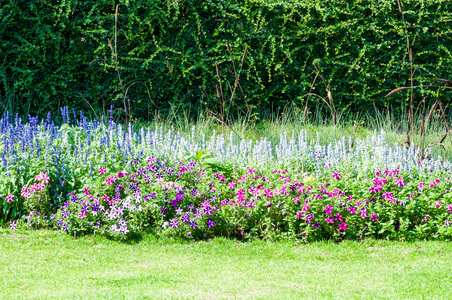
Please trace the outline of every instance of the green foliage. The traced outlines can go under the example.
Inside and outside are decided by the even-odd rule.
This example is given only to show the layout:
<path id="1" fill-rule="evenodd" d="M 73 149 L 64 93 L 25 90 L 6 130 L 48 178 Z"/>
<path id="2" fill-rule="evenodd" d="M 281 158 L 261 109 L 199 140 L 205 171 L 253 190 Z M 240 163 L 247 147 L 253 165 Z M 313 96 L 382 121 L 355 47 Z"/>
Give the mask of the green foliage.
<path id="1" fill-rule="evenodd" d="M 237 68 L 243 92 L 236 92 L 231 111 L 253 109 L 265 114 L 269 110 L 287 106 L 302 107 L 308 99 L 301 97 L 308 93 L 317 73 L 313 63 L 317 64 L 327 83 L 331 85 L 335 106 L 340 109 L 366 109 L 393 105 L 398 107 L 407 100 L 407 93 L 387 99 L 382 98 L 389 90 L 409 84 L 409 60 L 407 55 L 405 29 L 395 0 L 366 2 L 334 0 L 328 1 L 286 1 L 250 0 L 228 1 L 163 0 L 77 1 L 46 0 L 28 1 L 2 1 L 0 8 L 0 38 L 2 42 L 0 54 L 0 98 L 3 104 L 1 109 L 14 108 L 21 114 L 33 113 L 43 116 L 49 110 L 66 105 L 78 109 L 98 111 L 111 104 L 123 108 L 123 97 L 109 40 L 115 45 L 115 5 L 119 4 L 117 43 L 119 73 L 126 89 L 134 117 L 146 118 L 157 110 L 161 114 L 168 113 L 172 107 L 216 108 L 218 102 L 214 85 L 219 84 L 214 64 L 218 62 L 225 99 L 232 95 L 227 82 L 233 86 L 235 78 L 231 61 L 240 62 L 246 46 L 247 52 L 242 69 Z M 433 83 L 436 78 L 450 78 L 452 64 L 450 14 L 452 3 L 445 0 L 403 1 L 404 14 L 413 52 L 416 85 Z M 326 97 L 323 83 L 316 81 L 312 92 Z M 427 90 L 420 89 L 415 92 L 415 106 L 425 96 L 430 95 Z M 309 101 L 314 105 L 318 100 L 311 97 Z M 231 53 L 227 52 L 226 41 L 231 47 Z M 199 87 L 203 88 L 208 96 L 203 95 Z"/>

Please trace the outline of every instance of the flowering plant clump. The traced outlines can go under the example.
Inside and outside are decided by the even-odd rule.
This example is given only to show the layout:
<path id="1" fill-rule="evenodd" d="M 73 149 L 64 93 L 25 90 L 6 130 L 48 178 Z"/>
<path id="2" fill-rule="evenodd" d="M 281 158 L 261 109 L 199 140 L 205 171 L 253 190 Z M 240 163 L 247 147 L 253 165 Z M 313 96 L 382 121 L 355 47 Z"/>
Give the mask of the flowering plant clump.
<path id="1" fill-rule="evenodd" d="M 71 234 L 98 233 L 121 239 L 150 229 L 158 234 L 200 239 L 223 236 L 245 239 L 253 238 L 276 239 L 285 238 L 309 241 L 329 239 L 361 239 L 367 237 L 401 239 L 422 239 L 427 238 L 452 239 L 452 206 L 451 181 L 426 176 L 423 181 L 415 181 L 415 174 L 403 174 L 398 169 L 381 171 L 360 176 L 353 174 L 340 174 L 336 172 L 329 176 L 317 177 L 294 170 L 275 170 L 264 172 L 254 168 L 241 169 L 231 167 L 232 171 L 227 176 L 215 169 L 192 160 L 187 162 L 171 162 L 151 157 L 142 161 L 135 159 L 130 170 L 113 171 L 103 167 L 98 170 L 99 176 L 87 186 L 82 187 L 79 191 L 69 193 L 70 198 L 59 207 L 56 213 L 47 217 L 45 222 L 39 218 L 40 223 L 58 228 Z M 24 218 L 27 223 L 35 222 L 40 213 L 36 211 Z"/>
<path id="2" fill-rule="evenodd" d="M 63 109 L 64 125 L 57 128 L 49 118 L 41 121 L 32 117 L 26 125 L 19 119 L 12 121 L 8 115 L 0 121 L 0 153 L 2 160 L 0 178 L 0 200 L 3 208 L 0 212 L 0 220 L 14 230 L 22 226 L 55 228 L 71 234 L 101 234 L 122 240 L 149 230 L 159 235 L 181 236 L 190 239 L 205 239 L 220 235 L 242 239 L 300 239 L 307 241 L 330 239 L 362 239 L 367 237 L 397 239 L 452 239 L 452 201 L 450 173 L 452 164 L 439 158 L 427 159 L 419 164 L 414 161 L 415 150 L 397 147 L 389 148 L 384 142 L 384 132 L 357 143 L 354 148 L 348 147 L 345 140 L 326 146 L 307 146 L 303 133 L 296 138 L 283 135 L 279 144 L 274 147 L 264 140 L 258 142 L 238 141 L 214 135 L 209 142 L 203 137 L 182 137 L 172 131 L 165 135 L 161 129 L 135 131 L 132 126 L 125 128 L 113 122 L 112 117 L 106 122 L 89 122 L 81 113 L 79 119 L 75 111 L 72 125 L 68 110 Z"/>

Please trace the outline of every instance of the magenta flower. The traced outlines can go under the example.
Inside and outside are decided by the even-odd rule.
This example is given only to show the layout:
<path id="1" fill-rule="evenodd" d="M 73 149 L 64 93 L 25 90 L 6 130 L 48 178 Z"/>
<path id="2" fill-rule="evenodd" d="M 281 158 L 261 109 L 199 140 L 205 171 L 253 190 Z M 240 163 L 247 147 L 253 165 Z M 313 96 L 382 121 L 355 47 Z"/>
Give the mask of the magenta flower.
<path id="1" fill-rule="evenodd" d="M 427 221 L 429 219 L 429 215 L 426 215 L 422 220 L 422 222 Z"/>
<path id="2" fill-rule="evenodd" d="M 367 216 L 367 208 L 365 207 L 364 206 L 361 210 L 360 215 L 361 213 L 361 217 L 366 218 Z"/>
<path id="3" fill-rule="evenodd" d="M 452 204 L 450 204 L 447 209 L 447 210 L 452 212 Z"/>
<path id="4" fill-rule="evenodd" d="M 362 201 L 357 201 L 355 205 L 357 207 L 361 206 L 362 205 Z"/>
<path id="5" fill-rule="evenodd" d="M 371 221 L 375 222 L 376 221 L 378 220 L 378 214 L 372 214 L 371 217 Z"/>
<path id="6" fill-rule="evenodd" d="M 324 220 L 328 223 L 333 224 L 334 222 L 334 220 L 329 216 Z"/>
<path id="7" fill-rule="evenodd" d="M 339 180 L 341 178 L 340 173 L 336 172 L 335 171 L 332 175 L 333 178 Z"/>
<path id="8" fill-rule="evenodd" d="M 300 211 L 297 211 L 296 216 L 297 219 L 299 219 L 304 216 L 304 213 Z"/>
<path id="9" fill-rule="evenodd" d="M 273 196 L 273 192 L 269 189 L 265 189 L 264 192 L 264 196 L 267 198 L 271 198 Z"/>
<path id="10" fill-rule="evenodd" d="M 443 201 L 438 201 L 436 205 L 435 204 L 435 208 L 437 208 L 441 206 L 442 202 Z"/>
<path id="11" fill-rule="evenodd" d="M 449 226 L 451 222 L 447 220 L 445 222 L 445 226 Z"/>
<path id="12" fill-rule="evenodd" d="M 271 207 L 273 203 L 272 202 L 268 202 L 266 206 L 266 208 L 267 208 Z"/>
<path id="13" fill-rule="evenodd" d="M 355 214 L 357 211 L 355 207 L 348 207 L 348 212 L 352 214 Z"/>
<path id="14" fill-rule="evenodd" d="M 310 207 L 306 204 L 303 206 L 303 211 L 308 211 Z"/>
<path id="15" fill-rule="evenodd" d="M 102 167 L 101 167 L 98 172 L 100 172 L 98 173 L 102 175 L 106 173 L 106 168 Z"/>
<path id="16" fill-rule="evenodd" d="M 384 192 L 382 196 L 384 199 L 388 199 L 392 197 L 392 192 L 386 192 L 385 193 Z"/>
<path id="17" fill-rule="evenodd" d="M 334 219 L 337 221 L 341 221 L 342 219 L 342 217 L 339 212 L 338 214 L 336 214 Z"/>
<path id="18" fill-rule="evenodd" d="M 13 202 L 14 200 L 14 195 L 7 195 L 6 198 L 6 202 Z"/>
<path id="19" fill-rule="evenodd" d="M 230 183 L 229 181 L 228 188 L 232 189 L 233 188 L 234 188 L 236 183 L 234 182 L 236 181 L 231 181 Z"/>
<path id="20" fill-rule="evenodd" d="M 348 200 L 346 201 L 351 201 L 353 199 L 353 195 L 348 195 L 346 199 Z"/>
<path id="21" fill-rule="evenodd" d="M 344 231 L 346 230 L 348 225 L 346 224 L 348 223 L 342 222 L 339 226 L 339 230 Z"/>
<path id="22" fill-rule="evenodd" d="M 424 182 L 420 182 L 417 186 L 420 190 L 425 184 Z"/>
<path id="23" fill-rule="evenodd" d="M 400 179 L 396 178 L 395 180 L 396 184 L 398 187 L 402 187 L 406 185 L 405 184 L 403 180 L 404 179 Z"/>
<path id="24" fill-rule="evenodd" d="M 328 205 L 327 205 L 324 210 L 326 214 L 330 214 L 332 212 L 333 208 L 332 206 Z"/>

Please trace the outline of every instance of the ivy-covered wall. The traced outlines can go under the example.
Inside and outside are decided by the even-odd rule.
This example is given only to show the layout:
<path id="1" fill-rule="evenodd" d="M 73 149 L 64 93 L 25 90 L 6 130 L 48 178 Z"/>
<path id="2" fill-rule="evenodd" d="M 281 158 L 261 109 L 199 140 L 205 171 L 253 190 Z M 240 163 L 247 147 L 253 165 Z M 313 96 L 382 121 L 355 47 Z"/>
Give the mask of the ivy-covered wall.
<path id="1" fill-rule="evenodd" d="M 407 102 L 408 91 L 384 98 L 391 89 L 409 84 L 410 72 L 404 23 L 396 0 L 366 1 L 330 0 L 326 1 L 250 0 L 123 0 L 119 1 L 97 0 L 13 0 L 0 2 L 0 99 L 3 107 L 15 107 L 20 114 L 44 115 L 49 111 L 66 105 L 76 109 L 96 111 L 113 104 L 118 108 L 123 107 L 123 94 L 126 90 L 134 116 L 145 118 L 156 110 L 163 114 L 173 107 L 209 108 L 218 111 L 216 62 L 218 63 L 224 97 L 228 99 L 234 86 L 235 74 L 241 74 L 235 94 L 233 110 L 252 108 L 261 113 L 288 106 L 302 107 L 317 74 L 316 64 L 327 84 L 331 86 L 333 99 L 337 108 L 361 110 L 391 106 L 398 107 Z M 452 79 L 452 2 L 445 0 L 401 0 L 415 69 L 415 85 L 435 83 L 435 78 Z M 115 45 L 115 7 L 119 4 L 117 27 L 117 59 L 122 86 L 115 65 L 115 57 L 108 41 Z M 311 92 L 326 98 L 325 86 L 318 76 Z M 429 94 L 428 90 L 418 89 L 415 93 L 415 105 Z M 451 96 L 444 91 L 439 96 L 446 98 Z M 246 54 L 242 66 L 241 61 L 246 47 Z M 312 104 L 319 100 L 311 97 Z M 436 89 L 430 98 L 436 97 Z"/>

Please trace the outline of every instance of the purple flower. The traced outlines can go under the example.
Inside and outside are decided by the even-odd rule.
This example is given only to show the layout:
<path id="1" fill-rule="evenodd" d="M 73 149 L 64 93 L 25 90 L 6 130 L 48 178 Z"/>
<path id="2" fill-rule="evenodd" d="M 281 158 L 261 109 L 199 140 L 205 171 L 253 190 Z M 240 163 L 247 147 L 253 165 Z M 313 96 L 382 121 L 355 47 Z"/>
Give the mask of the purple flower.
<path id="1" fill-rule="evenodd" d="M 197 190 L 193 188 L 191 192 L 191 194 L 194 198 L 196 196 L 198 192 L 197 191 Z"/>
<path id="2" fill-rule="evenodd" d="M 69 212 L 67 211 L 63 211 L 62 214 L 62 218 L 68 218 L 69 214 Z"/>
<path id="3" fill-rule="evenodd" d="M 70 201 L 66 201 L 63 206 L 66 208 L 69 207 L 71 202 Z"/>
<path id="4" fill-rule="evenodd" d="M 13 230 L 15 230 L 17 226 L 16 222 L 12 222 L 10 225 L 10 228 Z"/>
<path id="5" fill-rule="evenodd" d="M 76 201 L 77 203 L 78 197 L 75 195 L 71 197 L 71 201 L 75 203 Z"/>
<path id="6" fill-rule="evenodd" d="M 273 203 L 272 202 L 268 202 L 266 206 L 266 208 L 270 208 L 268 207 L 272 206 Z"/>
<path id="7" fill-rule="evenodd" d="M 175 218 L 171 221 L 170 226 L 173 228 L 177 228 L 179 223 L 178 224 L 178 220 L 179 219 Z"/>
<path id="8" fill-rule="evenodd" d="M 187 213 L 181 217 L 181 221 L 185 223 L 189 222 L 190 221 L 189 214 L 190 213 Z"/>
<path id="9" fill-rule="evenodd" d="M 175 213 L 179 215 L 183 213 L 183 209 L 181 208 L 178 208 L 178 210 L 177 208 L 175 212 L 177 212 Z"/>
<path id="10" fill-rule="evenodd" d="M 324 210 L 326 214 L 330 214 L 332 212 L 333 208 L 332 206 L 328 205 L 327 205 Z"/>
<path id="11" fill-rule="evenodd" d="M 199 226 L 198 225 L 194 220 L 190 220 L 190 224 L 191 228 L 195 229 Z"/>
<path id="12" fill-rule="evenodd" d="M 319 228 L 320 226 L 321 225 L 317 222 L 313 222 L 312 226 L 315 228 Z"/>
<path id="13" fill-rule="evenodd" d="M 160 209 L 162 214 L 166 214 L 167 210 L 167 208 L 163 206 L 162 205 L 161 209 Z"/>
<path id="14" fill-rule="evenodd" d="M 63 220 L 58 220 L 56 224 L 58 225 L 56 226 L 62 226 L 63 224 Z"/>
<path id="15" fill-rule="evenodd" d="M 210 228 L 214 227 L 215 223 L 213 222 L 215 221 L 209 218 L 207 222 L 207 226 Z"/>
<path id="16" fill-rule="evenodd" d="M 182 199 L 184 195 L 182 193 L 178 193 L 176 196 L 176 200 L 178 201 L 182 200 Z"/>

